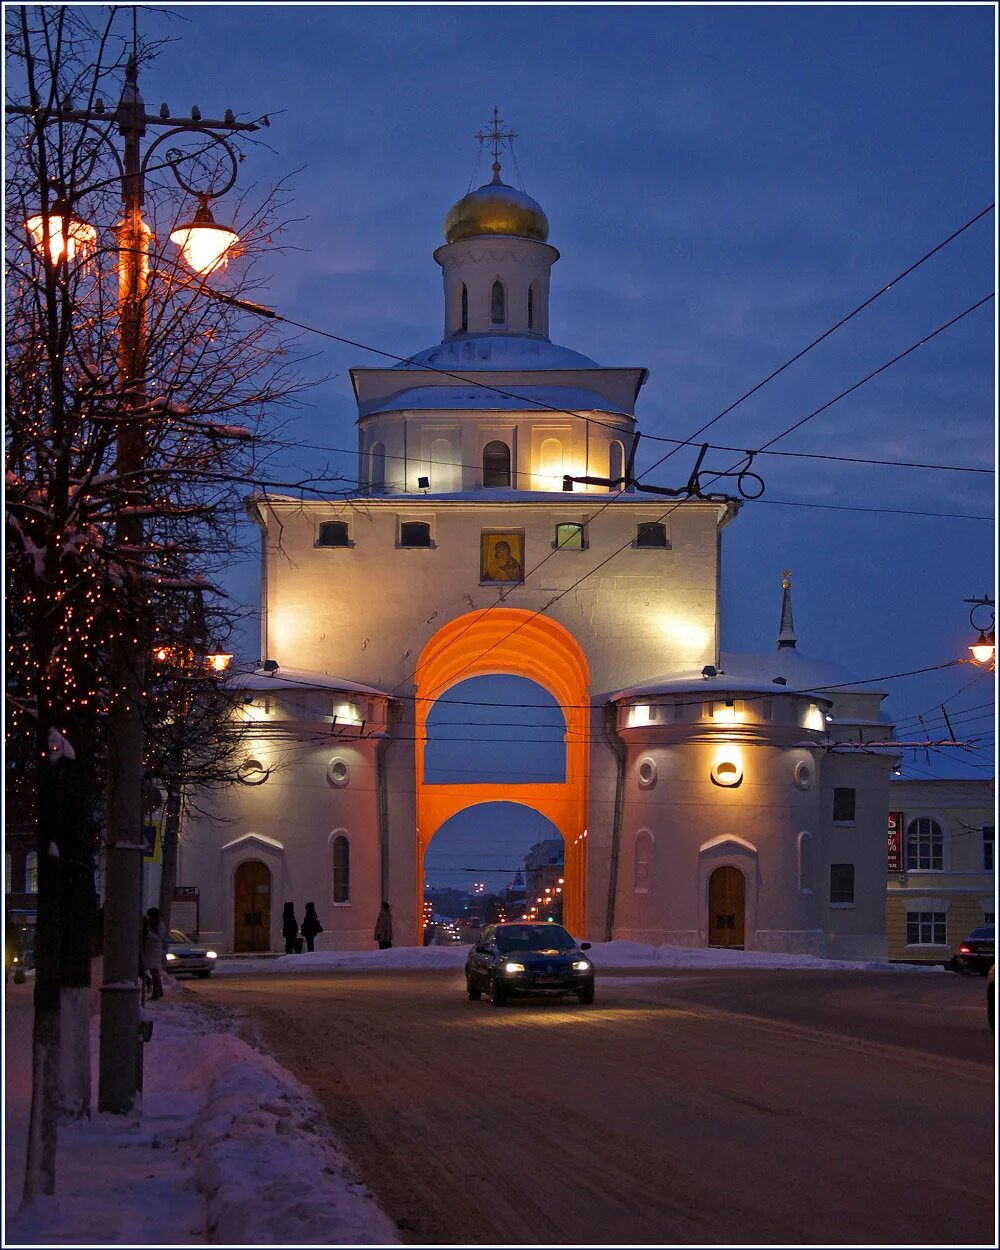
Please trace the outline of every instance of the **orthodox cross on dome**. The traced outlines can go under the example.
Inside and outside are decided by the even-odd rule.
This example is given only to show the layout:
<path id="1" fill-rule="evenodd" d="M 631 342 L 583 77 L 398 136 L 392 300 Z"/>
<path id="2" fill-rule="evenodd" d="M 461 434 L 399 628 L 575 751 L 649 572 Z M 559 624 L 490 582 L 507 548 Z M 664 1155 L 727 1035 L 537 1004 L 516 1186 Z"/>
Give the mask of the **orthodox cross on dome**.
<path id="1" fill-rule="evenodd" d="M 494 106 L 492 119 L 489 130 L 482 129 L 474 136 L 482 146 L 489 142 L 492 150 L 493 160 L 492 168 L 494 184 L 500 184 L 500 155 L 504 141 L 511 143 L 518 137 L 511 129 L 506 131 L 502 129 L 506 123 L 499 115 L 498 107 Z"/>
<path id="2" fill-rule="evenodd" d="M 792 611 L 791 591 L 790 586 L 791 570 L 784 570 L 782 583 L 783 593 L 779 634 L 777 641 L 778 649 L 795 649 L 797 641 L 794 629 Z"/>

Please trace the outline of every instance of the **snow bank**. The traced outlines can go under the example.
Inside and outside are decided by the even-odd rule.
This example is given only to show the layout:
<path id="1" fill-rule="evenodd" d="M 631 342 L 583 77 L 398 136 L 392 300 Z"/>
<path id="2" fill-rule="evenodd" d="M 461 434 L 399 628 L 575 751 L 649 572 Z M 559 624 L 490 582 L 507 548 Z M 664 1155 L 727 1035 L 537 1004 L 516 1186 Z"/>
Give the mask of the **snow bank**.
<path id="1" fill-rule="evenodd" d="M 30 1203 L 8 1221 L 6 1245 L 56 1243 L 108 1245 L 257 1244 L 395 1244 L 397 1232 L 332 1142 L 332 1133 L 312 1095 L 275 1061 L 234 1036 L 232 1019 L 198 1005 L 187 992 L 175 991 L 149 1009 L 155 1020 L 152 1042 L 145 1048 L 144 1112 L 140 1120 L 101 1115 L 60 1129 L 57 1196 Z M 92 1049 L 97 1066 L 96 1022 Z"/>
<path id="2" fill-rule="evenodd" d="M 775 952 L 692 948 L 618 940 L 593 944 L 589 954 L 599 968 L 742 968 L 853 971 L 927 971 L 924 967 L 891 963 L 887 961 L 849 961 Z M 448 968 L 461 969 L 470 948 L 462 943 L 446 947 L 396 947 L 383 951 L 322 951 L 262 959 L 219 959 L 214 976 L 234 976 L 243 974 L 300 973 L 315 971 L 366 971 L 381 968 L 395 970 Z"/>

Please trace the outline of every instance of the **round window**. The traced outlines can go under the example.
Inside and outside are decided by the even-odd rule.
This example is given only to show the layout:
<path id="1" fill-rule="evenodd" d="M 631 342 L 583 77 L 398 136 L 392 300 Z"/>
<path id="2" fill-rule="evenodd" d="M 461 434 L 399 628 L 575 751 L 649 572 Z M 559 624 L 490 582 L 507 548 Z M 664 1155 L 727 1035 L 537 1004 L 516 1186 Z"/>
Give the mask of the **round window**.
<path id="1" fill-rule="evenodd" d="M 650 758 L 647 757 L 640 761 L 638 768 L 638 782 L 641 788 L 649 788 L 653 786 L 657 779 L 657 770 L 655 762 Z"/>
<path id="2" fill-rule="evenodd" d="M 804 790 L 810 788 L 812 784 L 812 769 L 809 763 L 804 760 L 799 760 L 794 767 L 794 782 L 797 787 Z"/>
<path id="3" fill-rule="evenodd" d="M 711 778 L 714 783 L 720 786 L 731 787 L 739 785 L 743 778 L 742 767 L 732 760 L 721 760 L 711 769 Z"/>
<path id="4" fill-rule="evenodd" d="M 329 763 L 327 770 L 327 780 L 333 786 L 339 788 L 347 785 L 350 777 L 350 767 L 344 759 L 335 756 Z"/>
<path id="5" fill-rule="evenodd" d="M 269 772 L 258 759 L 249 756 L 240 766 L 238 775 L 241 782 L 248 785 L 259 785 L 268 779 Z"/>

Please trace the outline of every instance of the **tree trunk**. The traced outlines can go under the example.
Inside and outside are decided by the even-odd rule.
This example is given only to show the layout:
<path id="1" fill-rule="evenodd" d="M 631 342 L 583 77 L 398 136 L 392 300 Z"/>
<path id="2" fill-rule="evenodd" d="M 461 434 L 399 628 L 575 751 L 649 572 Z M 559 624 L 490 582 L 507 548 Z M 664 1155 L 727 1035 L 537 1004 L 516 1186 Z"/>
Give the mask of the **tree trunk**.
<path id="1" fill-rule="evenodd" d="M 159 907 L 160 917 L 166 932 L 170 933 L 173 896 L 176 884 L 179 836 L 182 801 L 182 792 L 175 782 L 169 782 L 161 836 L 162 854 L 162 864 L 159 897 Z"/>
<path id="2" fill-rule="evenodd" d="M 55 1193 L 57 1132 L 59 1105 L 60 977 L 61 864 L 58 857 L 49 853 L 51 847 L 58 847 L 59 773 L 65 761 L 49 764 L 49 710 L 39 698 L 36 734 L 37 800 L 36 846 L 38 881 L 35 951 L 34 1017 L 32 1044 L 32 1092 L 23 1198 L 27 1201 Z"/>

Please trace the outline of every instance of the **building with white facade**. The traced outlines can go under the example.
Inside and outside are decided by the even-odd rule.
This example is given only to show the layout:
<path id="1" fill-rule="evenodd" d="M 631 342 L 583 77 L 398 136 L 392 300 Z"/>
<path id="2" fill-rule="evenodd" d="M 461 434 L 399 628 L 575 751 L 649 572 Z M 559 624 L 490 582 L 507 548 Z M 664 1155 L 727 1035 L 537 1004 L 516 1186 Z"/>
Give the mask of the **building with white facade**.
<path id="1" fill-rule="evenodd" d="M 721 543 L 740 506 L 728 498 L 670 500 L 622 487 L 637 428 L 635 406 L 647 374 L 641 364 L 603 365 L 550 339 L 549 292 L 556 251 L 541 206 L 503 181 L 496 162 L 493 181 L 463 197 L 446 216 L 445 243 L 434 252 L 445 287 L 443 341 L 394 367 L 351 370 L 358 410 L 359 482 L 356 497 L 324 503 L 269 496 L 248 503 L 263 536 L 262 668 L 237 678 L 254 738 L 243 786 L 206 800 L 185 833 L 179 880 L 200 887 L 202 936 L 228 949 L 279 949 L 281 903 L 314 901 L 325 924 L 322 946 L 367 947 L 381 898 L 393 902 L 398 943 L 419 943 L 425 849 L 441 826 L 458 812 L 493 800 L 520 803 L 545 815 L 565 842 L 564 918 L 577 935 L 877 957 L 885 951 L 885 819 L 892 754 L 864 744 L 889 737 L 877 693 L 797 652 L 786 576 L 778 647 L 757 657 L 722 652 L 720 615 Z M 566 752 L 563 780 L 543 783 L 502 779 L 439 785 L 424 779 L 429 710 L 472 677 L 498 673 L 525 677 L 553 695 L 564 713 Z"/>

